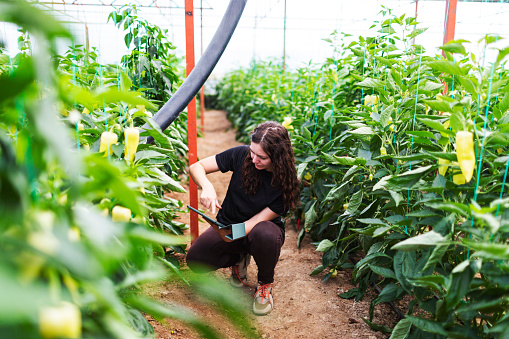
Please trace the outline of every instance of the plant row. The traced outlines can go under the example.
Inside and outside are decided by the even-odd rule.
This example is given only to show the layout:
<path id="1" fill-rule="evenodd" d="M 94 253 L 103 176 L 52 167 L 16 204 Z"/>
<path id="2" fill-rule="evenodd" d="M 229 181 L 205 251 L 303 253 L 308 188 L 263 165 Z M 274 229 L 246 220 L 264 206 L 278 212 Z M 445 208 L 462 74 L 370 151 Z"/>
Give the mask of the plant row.
<path id="1" fill-rule="evenodd" d="M 372 300 L 367 323 L 375 329 L 392 333 L 390 338 L 502 338 L 509 334 L 508 300 L 509 258 L 509 204 L 507 175 L 509 163 L 509 76 L 504 59 L 509 49 L 499 50 L 497 59 L 489 63 L 467 51 L 469 41 L 457 40 L 440 47 L 444 55 L 428 56 L 423 47 L 412 43 L 412 39 L 424 32 L 413 18 L 398 17 L 383 9 L 383 20 L 373 23 L 374 36 L 354 39 L 347 34 L 334 32 L 327 41 L 334 47 L 334 55 L 321 65 L 311 65 L 292 71 L 285 71 L 278 62 L 253 62 L 249 68 L 242 68 L 229 73 L 217 87 L 218 103 L 224 108 L 238 132 L 239 139 L 247 141 L 249 131 L 263 120 L 281 121 L 291 133 L 299 174 L 302 181 L 301 204 L 294 213 L 300 240 L 307 234 L 319 243 L 316 250 L 323 252 L 322 264 L 310 274 L 326 273 L 324 280 L 329 279 L 338 270 L 352 268 L 357 287 L 339 296 L 359 300 L 371 286 L 378 285 L 382 292 Z M 406 297 L 410 302 L 406 316 L 391 329 L 373 323 L 373 311 L 377 304 Z M 486 35 L 479 43 L 488 49 L 501 38 L 497 35 Z M 362 253 L 362 260 L 354 263 L 350 259 L 353 253 Z"/>
<path id="2" fill-rule="evenodd" d="M 220 337 L 208 325 L 182 305 L 165 306 L 144 296 L 143 283 L 177 279 L 189 283 L 179 270 L 178 262 L 172 254 L 184 253 L 187 239 L 182 235 L 186 225 L 174 220 L 183 203 L 167 196 L 169 192 L 185 192 L 178 179 L 186 165 L 187 131 L 182 118 L 163 131 L 149 119 L 182 83 L 182 70 L 164 31 L 139 17 L 135 7 L 126 7 L 109 15 L 114 24 L 126 32 L 125 41 L 129 51 L 118 65 L 100 64 L 100 51 L 75 45 L 67 29 L 45 12 L 23 1 L 1 0 L 0 21 L 14 23 L 21 29 L 18 41 L 20 53 L 11 58 L 0 45 L 0 247 L 0 301 L 0 333 L 8 338 L 150 338 L 154 336 L 152 327 L 141 312 L 149 313 L 157 318 L 172 317 L 189 323 L 203 336 L 213 338 Z M 194 280 L 194 291 L 215 302 L 219 310 L 232 310 L 228 315 L 251 336 L 252 332 L 232 296 L 215 282 Z M 72 45 L 64 55 L 56 53 L 57 40 L 62 38 Z M 148 144 L 143 141 L 151 136 L 155 142 Z"/>

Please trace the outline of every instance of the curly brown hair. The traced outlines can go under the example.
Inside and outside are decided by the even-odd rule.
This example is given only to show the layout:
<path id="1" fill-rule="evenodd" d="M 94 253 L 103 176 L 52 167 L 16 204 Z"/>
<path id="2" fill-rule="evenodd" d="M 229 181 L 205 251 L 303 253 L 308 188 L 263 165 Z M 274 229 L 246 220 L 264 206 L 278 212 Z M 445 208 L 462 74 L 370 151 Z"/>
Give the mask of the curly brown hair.
<path id="1" fill-rule="evenodd" d="M 251 136 L 251 142 L 259 144 L 271 160 L 273 167 L 273 175 L 271 185 L 281 190 L 285 207 L 288 210 L 294 209 L 299 204 L 299 181 L 296 170 L 295 163 L 294 154 L 288 132 L 279 122 L 268 121 L 260 124 L 255 128 Z M 261 172 L 257 170 L 252 161 L 251 152 L 248 152 L 244 162 L 242 171 L 243 177 L 243 183 L 247 194 L 255 194 L 261 181 Z"/>

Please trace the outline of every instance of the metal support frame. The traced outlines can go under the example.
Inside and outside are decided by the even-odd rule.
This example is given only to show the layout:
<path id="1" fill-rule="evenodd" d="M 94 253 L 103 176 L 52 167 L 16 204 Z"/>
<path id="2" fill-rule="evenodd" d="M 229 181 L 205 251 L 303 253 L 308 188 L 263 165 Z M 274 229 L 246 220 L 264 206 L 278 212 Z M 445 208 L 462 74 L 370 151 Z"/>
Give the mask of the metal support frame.
<path id="1" fill-rule="evenodd" d="M 446 0 L 445 16 L 444 25 L 444 34 L 443 45 L 454 39 L 455 32 L 456 16 L 457 0 Z M 444 87 L 443 94 L 447 95 L 448 91 L 448 87 L 447 83 L 444 83 Z M 445 57 L 445 53 L 446 52 L 442 51 L 443 56 Z"/>
<path id="2" fill-rule="evenodd" d="M 186 46 L 186 64 L 187 76 L 189 76 L 193 70 L 195 65 L 194 32 L 194 15 L 193 0 L 185 0 L 185 24 Z M 188 148 L 189 166 L 197 162 L 197 132 L 196 109 L 196 98 L 193 96 L 187 107 L 188 127 Z M 189 185 L 190 205 L 194 208 L 198 209 L 198 189 L 196 184 L 193 180 L 189 180 Z M 198 220 L 198 214 L 192 213 L 190 215 L 190 226 L 192 242 L 199 236 Z"/>
<path id="3" fill-rule="evenodd" d="M 450 41 L 454 39 L 455 31 L 456 18 L 457 0 L 446 0 L 445 18 L 444 23 L 444 34 L 443 45 Z"/>
<path id="4" fill-rule="evenodd" d="M 204 84 L 201 88 L 200 93 L 200 119 L 201 131 L 203 134 L 204 130 L 204 112 L 205 108 L 204 89 Z M 200 0 L 200 28 L 201 48 L 201 55 L 203 55 L 203 0 Z"/>

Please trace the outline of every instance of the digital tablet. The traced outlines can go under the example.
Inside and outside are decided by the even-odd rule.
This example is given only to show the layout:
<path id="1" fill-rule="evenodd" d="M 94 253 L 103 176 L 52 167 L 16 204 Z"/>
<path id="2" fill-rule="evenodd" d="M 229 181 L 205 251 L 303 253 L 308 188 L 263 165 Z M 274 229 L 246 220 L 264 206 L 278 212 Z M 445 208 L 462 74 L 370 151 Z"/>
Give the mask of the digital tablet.
<path id="1" fill-rule="evenodd" d="M 207 220 L 219 227 L 219 229 L 227 228 L 230 226 L 225 225 L 210 217 L 196 209 L 188 205 L 187 204 L 188 209 L 189 209 L 197 213 Z"/>

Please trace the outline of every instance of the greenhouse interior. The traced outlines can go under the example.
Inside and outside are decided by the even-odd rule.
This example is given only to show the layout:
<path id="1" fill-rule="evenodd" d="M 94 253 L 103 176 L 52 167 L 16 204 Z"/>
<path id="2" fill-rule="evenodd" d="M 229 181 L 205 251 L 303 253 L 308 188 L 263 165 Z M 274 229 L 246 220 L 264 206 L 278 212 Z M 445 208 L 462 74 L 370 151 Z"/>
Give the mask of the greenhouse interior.
<path id="1" fill-rule="evenodd" d="M 67 0 L 0 0 L 0 338 L 16 339 L 37 338 L 370 338 L 509 338 L 509 1 L 503 0 Z"/>

